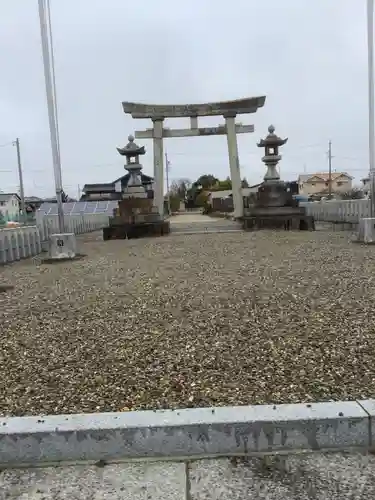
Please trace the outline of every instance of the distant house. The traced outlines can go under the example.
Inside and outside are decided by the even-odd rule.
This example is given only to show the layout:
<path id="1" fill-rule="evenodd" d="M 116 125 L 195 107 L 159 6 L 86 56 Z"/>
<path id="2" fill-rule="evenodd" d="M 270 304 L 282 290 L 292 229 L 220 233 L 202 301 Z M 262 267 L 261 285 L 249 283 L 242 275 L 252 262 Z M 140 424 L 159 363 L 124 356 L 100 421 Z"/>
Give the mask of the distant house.
<path id="1" fill-rule="evenodd" d="M 299 194 L 307 196 L 320 195 L 327 195 L 329 192 L 329 173 L 324 172 L 322 173 L 316 173 L 299 175 L 298 182 L 298 186 Z M 331 172 L 331 189 L 332 193 L 343 193 L 351 190 L 353 178 L 345 172 Z"/>
<path id="2" fill-rule="evenodd" d="M 121 199 L 123 190 L 128 184 L 130 177 L 129 173 L 121 177 L 110 183 L 85 184 L 82 191 L 83 191 L 80 201 L 104 201 Z M 146 175 L 141 172 L 140 176 L 143 185 L 148 194 L 149 198 L 153 198 L 154 191 L 153 190 L 153 185 L 154 179 L 151 177 Z"/>
<path id="3" fill-rule="evenodd" d="M 21 199 L 17 193 L 0 193 L 0 212 L 3 219 L 10 220 L 14 220 L 18 219 L 20 212 L 20 203 Z"/>

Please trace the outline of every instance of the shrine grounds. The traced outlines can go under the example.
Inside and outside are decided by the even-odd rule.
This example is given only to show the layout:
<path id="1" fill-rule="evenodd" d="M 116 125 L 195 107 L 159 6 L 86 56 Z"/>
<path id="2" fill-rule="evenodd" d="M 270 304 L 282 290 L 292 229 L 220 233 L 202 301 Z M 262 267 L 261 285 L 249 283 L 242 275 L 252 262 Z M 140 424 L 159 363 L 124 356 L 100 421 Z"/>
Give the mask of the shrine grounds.
<path id="1" fill-rule="evenodd" d="M 164 238 L 102 242 L 100 234 L 94 233 L 79 240 L 81 251 L 87 255 L 83 260 L 52 265 L 42 264 L 39 257 L 0 268 L 1 285 L 14 285 L 14 289 L 0 294 L 0 415 L 50 414 L 207 406 L 365 399 L 375 396 L 375 247 L 351 243 L 347 232 L 263 232 L 254 233 L 171 235 Z"/>

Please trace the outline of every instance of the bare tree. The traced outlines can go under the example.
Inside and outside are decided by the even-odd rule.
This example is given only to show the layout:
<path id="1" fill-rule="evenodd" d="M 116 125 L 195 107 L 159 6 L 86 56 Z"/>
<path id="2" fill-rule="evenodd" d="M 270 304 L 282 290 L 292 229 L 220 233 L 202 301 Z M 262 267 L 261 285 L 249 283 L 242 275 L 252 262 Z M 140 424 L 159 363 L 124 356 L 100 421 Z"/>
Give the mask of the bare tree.
<path id="1" fill-rule="evenodd" d="M 171 184 L 170 189 L 170 194 L 173 196 L 179 197 L 183 201 L 186 197 L 187 192 L 191 187 L 191 182 L 190 180 L 185 178 L 181 178 L 181 179 L 174 180 Z"/>

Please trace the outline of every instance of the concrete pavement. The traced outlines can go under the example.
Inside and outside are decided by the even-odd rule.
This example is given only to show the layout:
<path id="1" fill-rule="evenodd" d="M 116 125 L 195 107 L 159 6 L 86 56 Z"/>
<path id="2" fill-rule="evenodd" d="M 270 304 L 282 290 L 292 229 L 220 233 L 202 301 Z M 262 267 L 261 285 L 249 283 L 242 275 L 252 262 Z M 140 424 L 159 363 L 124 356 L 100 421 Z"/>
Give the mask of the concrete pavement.
<path id="1" fill-rule="evenodd" d="M 151 462 L 135 462 L 105 465 L 103 462 L 96 465 L 73 465 L 69 466 L 3 470 L 0 474 L 0 500 L 81 500 L 211 500 L 313 500 L 358 500 L 375 498 L 375 456 L 350 452 L 346 453 L 322 453 L 250 458 L 234 458 L 208 459 L 195 461 Z"/>

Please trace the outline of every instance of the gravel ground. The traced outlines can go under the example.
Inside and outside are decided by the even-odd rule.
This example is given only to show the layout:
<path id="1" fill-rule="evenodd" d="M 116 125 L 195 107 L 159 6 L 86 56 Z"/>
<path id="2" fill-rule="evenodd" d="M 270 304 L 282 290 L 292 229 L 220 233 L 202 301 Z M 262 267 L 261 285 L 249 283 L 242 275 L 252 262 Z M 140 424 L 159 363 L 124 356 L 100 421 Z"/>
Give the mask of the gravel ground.
<path id="1" fill-rule="evenodd" d="M 158 239 L 102 242 L 97 234 L 86 237 L 80 250 L 88 256 L 82 261 L 43 266 L 35 259 L 0 268 L 1 284 L 16 287 L 0 294 L 0 414 L 23 415 L 220 405 L 348 399 L 375 397 L 375 247 L 349 243 L 347 233 L 312 232 L 269 232 L 174 236 Z"/>

